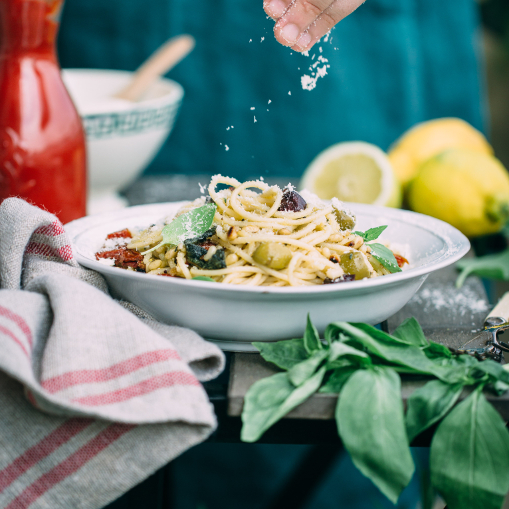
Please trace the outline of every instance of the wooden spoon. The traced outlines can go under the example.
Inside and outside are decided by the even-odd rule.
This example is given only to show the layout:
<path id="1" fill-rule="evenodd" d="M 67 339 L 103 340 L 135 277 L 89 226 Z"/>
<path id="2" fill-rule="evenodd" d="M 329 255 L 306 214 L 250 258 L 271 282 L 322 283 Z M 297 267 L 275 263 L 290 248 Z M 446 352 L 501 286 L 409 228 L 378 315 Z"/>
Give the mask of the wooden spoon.
<path id="1" fill-rule="evenodd" d="M 170 39 L 151 55 L 135 72 L 129 84 L 113 96 L 116 98 L 136 102 L 157 78 L 165 74 L 177 64 L 191 52 L 195 45 L 195 39 L 189 35 L 182 35 Z"/>

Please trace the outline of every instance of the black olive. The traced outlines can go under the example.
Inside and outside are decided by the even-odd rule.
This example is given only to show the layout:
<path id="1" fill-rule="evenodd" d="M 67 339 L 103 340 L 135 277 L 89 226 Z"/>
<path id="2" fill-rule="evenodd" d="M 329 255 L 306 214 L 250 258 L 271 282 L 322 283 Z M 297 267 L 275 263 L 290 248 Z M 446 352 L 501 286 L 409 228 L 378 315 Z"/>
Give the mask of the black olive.
<path id="1" fill-rule="evenodd" d="M 307 204 L 303 197 L 295 191 L 288 188 L 284 188 L 283 192 L 283 196 L 278 211 L 285 211 L 298 212 L 303 210 L 306 208 Z"/>

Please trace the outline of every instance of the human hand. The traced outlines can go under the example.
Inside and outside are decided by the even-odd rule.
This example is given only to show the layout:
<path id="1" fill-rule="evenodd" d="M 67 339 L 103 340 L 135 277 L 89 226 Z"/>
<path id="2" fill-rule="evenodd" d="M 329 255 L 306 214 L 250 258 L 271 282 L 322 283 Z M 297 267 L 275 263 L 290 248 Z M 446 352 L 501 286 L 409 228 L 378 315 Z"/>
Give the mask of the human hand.
<path id="1" fill-rule="evenodd" d="M 300 52 L 308 50 L 336 24 L 351 13 L 366 0 L 264 0 L 264 11 L 276 21 L 274 29 L 276 39 L 282 44 Z"/>

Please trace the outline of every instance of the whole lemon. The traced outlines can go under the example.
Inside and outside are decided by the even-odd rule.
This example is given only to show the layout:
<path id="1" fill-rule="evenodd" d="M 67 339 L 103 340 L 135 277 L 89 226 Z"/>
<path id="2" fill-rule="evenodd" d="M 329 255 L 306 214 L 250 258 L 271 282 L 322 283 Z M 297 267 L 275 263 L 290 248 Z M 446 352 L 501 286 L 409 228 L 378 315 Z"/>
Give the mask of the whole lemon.
<path id="1" fill-rule="evenodd" d="M 459 149 L 452 149 L 443 152 L 425 162 L 420 168 L 417 175 L 410 185 L 408 198 L 410 207 L 415 211 L 429 215 L 445 221 L 456 227 L 468 237 L 473 237 L 498 232 L 509 218 L 509 175 L 503 165 L 493 156 L 471 150 Z"/>
<path id="2" fill-rule="evenodd" d="M 482 153 L 492 155 L 493 151 L 483 134 L 461 119 L 455 118 L 443 118 L 425 122 L 417 125 L 408 131 L 394 143 L 389 152 L 389 157 L 395 173 L 402 184 L 405 188 L 416 175 L 419 168 L 426 160 L 448 149 L 455 148 L 461 148 L 473 150 Z"/>

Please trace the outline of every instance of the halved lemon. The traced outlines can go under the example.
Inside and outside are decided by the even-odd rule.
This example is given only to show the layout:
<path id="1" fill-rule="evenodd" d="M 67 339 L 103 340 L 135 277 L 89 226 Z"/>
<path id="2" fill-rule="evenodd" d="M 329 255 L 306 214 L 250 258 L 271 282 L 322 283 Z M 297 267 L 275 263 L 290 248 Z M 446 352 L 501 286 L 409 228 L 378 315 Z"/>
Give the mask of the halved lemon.
<path id="1" fill-rule="evenodd" d="M 344 142 L 332 146 L 320 153 L 311 163 L 305 171 L 300 183 L 301 189 L 307 189 L 319 196 L 319 198 L 328 200 L 336 197 L 341 200 L 345 201 L 395 207 L 401 206 L 401 186 L 396 178 L 391 164 L 386 154 L 377 146 L 363 142 Z"/>

